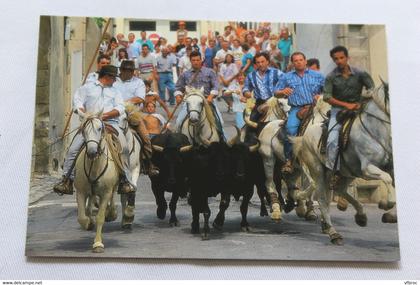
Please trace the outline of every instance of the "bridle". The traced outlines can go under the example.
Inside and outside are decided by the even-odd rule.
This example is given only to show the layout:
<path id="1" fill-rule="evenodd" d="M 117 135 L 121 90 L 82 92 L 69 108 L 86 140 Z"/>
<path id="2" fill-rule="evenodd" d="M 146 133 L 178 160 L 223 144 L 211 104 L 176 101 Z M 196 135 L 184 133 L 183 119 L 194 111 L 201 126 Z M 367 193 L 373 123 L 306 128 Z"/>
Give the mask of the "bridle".
<path id="1" fill-rule="evenodd" d="M 204 101 L 202 105 L 200 110 L 193 109 L 195 110 L 190 110 L 189 104 L 187 102 L 187 116 L 190 117 L 190 114 L 194 112 L 196 112 L 200 118 L 203 111 Z M 184 100 L 186 100 L 190 97 L 194 96 L 199 97 L 203 100 L 205 100 L 204 96 L 201 95 L 196 93 L 192 93 L 187 95 L 186 96 Z M 197 122 L 194 122 L 194 123 L 190 121 L 190 124 L 193 125 L 198 124 L 196 123 L 201 122 L 205 119 L 205 117 L 204 115 L 204 119 L 202 119 Z"/>
<path id="2" fill-rule="evenodd" d="M 86 120 L 81 127 L 81 131 L 84 139 L 85 139 L 84 148 L 85 146 L 84 165 L 84 172 L 91 186 L 93 192 L 93 187 L 97 182 L 105 173 L 108 167 L 109 159 L 109 152 L 108 148 L 103 147 L 103 148 L 100 147 L 105 136 L 105 124 L 98 116 L 93 116 L 86 119 Z M 99 141 L 93 140 L 86 140 L 85 131 L 89 125 L 93 130 L 94 128 L 93 120 L 97 120 L 96 119 L 100 121 L 102 129 L 101 136 Z M 97 177 L 91 178 L 94 162 L 96 158 L 103 154 L 107 157 L 105 166 Z M 90 158 L 87 154 L 87 143 L 95 143 L 97 146 L 97 154 L 94 158 Z M 90 166 L 88 170 L 87 168 L 86 161 L 88 160 L 90 161 Z M 104 152 L 106 148 L 106 153 Z"/>
<path id="3" fill-rule="evenodd" d="M 202 105 L 200 110 L 190 110 L 190 108 L 188 102 L 186 102 L 187 107 L 187 111 L 188 125 L 193 127 L 192 134 L 189 127 L 188 132 L 190 137 L 192 138 L 193 142 L 196 142 L 195 139 L 199 133 L 200 135 L 202 128 L 203 130 L 204 123 L 207 118 L 206 112 L 203 113 L 203 110 L 206 98 L 202 95 L 197 93 L 192 93 L 187 95 L 184 97 L 185 102 L 188 98 L 193 96 L 200 97 L 203 101 Z M 198 114 L 199 120 L 196 122 L 192 122 L 190 118 L 190 114 L 192 113 L 195 112 Z M 210 135 L 207 140 L 211 140 L 210 139 L 213 135 L 213 128 L 210 128 L 211 132 Z"/>
<path id="4" fill-rule="evenodd" d="M 86 120 L 80 128 L 85 142 L 85 146 L 87 146 L 88 143 L 94 143 L 97 145 L 98 151 L 98 155 L 102 154 L 103 153 L 103 149 L 100 148 L 100 146 L 104 137 L 105 133 L 105 125 L 102 120 L 98 117 L 97 116 L 93 116 L 86 119 Z M 93 130 L 95 127 L 93 123 L 93 119 L 94 121 L 95 119 L 99 120 L 101 123 L 102 130 L 100 139 L 98 140 L 100 141 L 92 140 L 87 140 L 86 138 L 85 131 L 89 125 Z"/>

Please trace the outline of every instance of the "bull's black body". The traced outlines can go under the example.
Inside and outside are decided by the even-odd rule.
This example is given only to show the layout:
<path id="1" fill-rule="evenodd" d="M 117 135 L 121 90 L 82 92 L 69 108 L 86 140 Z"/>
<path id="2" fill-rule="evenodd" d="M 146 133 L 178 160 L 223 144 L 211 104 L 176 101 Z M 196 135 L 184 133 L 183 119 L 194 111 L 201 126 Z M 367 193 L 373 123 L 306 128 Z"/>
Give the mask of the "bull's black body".
<path id="1" fill-rule="evenodd" d="M 179 197 L 185 197 L 188 189 L 187 184 L 187 174 L 188 172 L 191 154 L 189 152 L 181 153 L 179 148 L 190 145 L 188 139 L 185 135 L 178 133 L 167 133 L 158 135 L 152 139 L 152 145 L 163 147 L 163 151 L 153 151 L 152 162 L 159 168 L 159 175 L 154 177 L 150 177 L 153 192 L 156 200 L 157 208 L 157 217 L 160 219 L 164 219 L 166 215 L 167 203 L 164 196 L 164 192 L 168 192 L 172 193 L 170 204 L 169 204 L 171 215 L 169 222 L 171 226 L 179 226 L 179 222 L 176 216 L 176 205 Z"/>
<path id="2" fill-rule="evenodd" d="M 192 233 L 199 233 L 199 214 L 203 212 L 204 220 L 203 239 L 207 239 L 209 231 L 209 220 L 211 212 L 208 203 L 208 197 L 213 197 L 220 193 L 224 196 L 228 191 L 231 185 L 231 172 L 229 152 L 229 148 L 225 142 L 214 142 L 207 147 L 203 146 L 197 147 L 193 152 L 191 167 L 191 173 L 189 173 L 191 190 L 190 204 L 191 204 L 193 220 L 191 226 Z"/>
<path id="3" fill-rule="evenodd" d="M 250 147 L 254 146 L 258 143 L 256 139 L 251 139 L 245 143 L 241 142 L 236 142 L 230 149 L 231 178 L 229 191 L 222 194 L 218 215 L 214 221 L 213 226 L 219 229 L 223 226 L 225 218 L 225 211 L 229 206 L 231 194 L 237 201 L 242 195 L 243 199 L 240 208 L 242 217 L 241 226 L 242 230 L 249 231 L 249 225 L 247 219 L 248 204 L 254 193 L 254 185 L 256 186 L 261 202 L 261 207 L 260 216 L 268 216 L 265 204 L 264 197 L 267 193 L 265 185 L 265 177 L 262 159 L 256 148 L 251 152 Z"/>

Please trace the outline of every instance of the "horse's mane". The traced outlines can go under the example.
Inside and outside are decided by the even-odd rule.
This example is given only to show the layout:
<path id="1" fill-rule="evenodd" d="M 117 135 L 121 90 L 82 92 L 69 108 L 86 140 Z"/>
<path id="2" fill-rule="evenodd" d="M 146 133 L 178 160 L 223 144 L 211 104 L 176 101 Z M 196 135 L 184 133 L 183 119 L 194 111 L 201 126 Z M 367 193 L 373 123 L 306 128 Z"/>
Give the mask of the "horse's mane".
<path id="1" fill-rule="evenodd" d="M 283 109 L 281 108 L 280 104 L 281 104 L 276 97 L 272 97 L 266 101 L 266 103 L 268 107 L 264 122 L 265 121 L 270 121 L 278 119 L 285 119 L 287 116 Z"/>
<path id="2" fill-rule="evenodd" d="M 192 94 L 200 96 L 203 100 L 203 104 L 204 110 L 206 114 L 206 117 L 209 123 L 212 128 L 216 128 L 216 123 L 214 115 L 211 107 L 207 100 L 203 94 L 203 92 L 199 89 L 191 87 L 187 94 L 186 95 L 186 99 L 189 95 L 193 95 Z"/>
<path id="3" fill-rule="evenodd" d="M 319 113 L 324 115 L 326 114 L 329 109 L 330 111 L 331 105 L 323 100 L 323 95 L 321 95 L 318 99 L 315 106 L 314 107 L 314 113 L 320 112 Z"/>

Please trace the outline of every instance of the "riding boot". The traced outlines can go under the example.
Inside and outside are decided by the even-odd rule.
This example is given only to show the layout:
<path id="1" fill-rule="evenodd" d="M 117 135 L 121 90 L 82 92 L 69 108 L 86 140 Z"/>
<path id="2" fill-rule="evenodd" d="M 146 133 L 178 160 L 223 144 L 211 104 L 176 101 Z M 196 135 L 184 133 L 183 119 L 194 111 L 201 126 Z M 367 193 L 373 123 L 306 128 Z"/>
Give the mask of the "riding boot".
<path id="1" fill-rule="evenodd" d="M 65 195 L 63 194 L 72 195 L 73 193 L 73 180 L 72 180 L 66 176 L 63 176 L 62 181 L 54 186 L 53 188 L 54 192 L 60 195 Z"/>
<path id="2" fill-rule="evenodd" d="M 143 145 L 141 152 L 141 155 L 140 155 L 142 163 L 142 173 L 143 173 L 150 176 L 155 176 L 159 175 L 159 169 L 155 166 L 153 164 L 151 160 L 152 156 L 152 148 L 151 141 L 149 137 L 149 134 L 146 128 L 143 120 L 140 120 L 138 126 L 136 130 L 140 137 Z"/>

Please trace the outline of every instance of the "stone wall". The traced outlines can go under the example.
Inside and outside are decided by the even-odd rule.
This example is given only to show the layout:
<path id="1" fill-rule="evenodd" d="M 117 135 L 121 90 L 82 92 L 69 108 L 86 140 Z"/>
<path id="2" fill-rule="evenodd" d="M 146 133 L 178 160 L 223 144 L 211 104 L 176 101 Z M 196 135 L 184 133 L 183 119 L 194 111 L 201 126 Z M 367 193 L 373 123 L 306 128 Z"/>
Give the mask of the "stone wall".
<path id="1" fill-rule="evenodd" d="M 50 80 L 50 62 L 49 60 L 50 56 L 51 34 L 51 18 L 44 16 L 40 18 L 40 24 L 38 50 L 36 93 L 35 118 L 33 153 L 33 160 L 32 167 L 35 172 L 48 173 L 49 151 L 48 147 L 49 139 L 49 98 L 50 88 L 49 84 Z"/>

